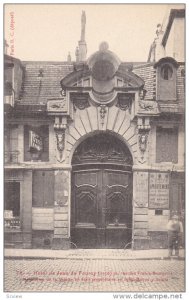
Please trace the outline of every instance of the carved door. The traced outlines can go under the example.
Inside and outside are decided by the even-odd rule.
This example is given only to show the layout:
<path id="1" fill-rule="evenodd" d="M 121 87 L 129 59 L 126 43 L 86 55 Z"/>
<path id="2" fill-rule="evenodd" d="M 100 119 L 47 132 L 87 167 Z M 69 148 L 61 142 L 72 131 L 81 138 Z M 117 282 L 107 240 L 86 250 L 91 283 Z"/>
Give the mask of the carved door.
<path id="1" fill-rule="evenodd" d="M 76 244 L 78 248 L 123 248 L 130 244 L 132 233 L 132 176 L 131 172 L 100 167 L 99 169 L 85 170 L 79 170 L 74 172 L 72 178 L 72 205 L 71 209 L 72 213 L 71 220 L 71 234 L 72 242 Z"/>

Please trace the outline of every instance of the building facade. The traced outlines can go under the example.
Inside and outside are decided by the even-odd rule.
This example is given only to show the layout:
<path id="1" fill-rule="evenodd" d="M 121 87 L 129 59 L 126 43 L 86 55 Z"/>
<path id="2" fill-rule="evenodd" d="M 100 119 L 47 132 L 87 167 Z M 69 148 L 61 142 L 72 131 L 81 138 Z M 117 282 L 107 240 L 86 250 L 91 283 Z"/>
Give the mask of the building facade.
<path id="1" fill-rule="evenodd" d="M 184 9 L 172 9 L 165 24 L 157 28 L 157 36 L 151 46 L 147 63 L 122 63 L 115 53 L 111 52 L 106 42 L 101 43 L 98 50 L 87 59 L 86 54 L 85 30 L 86 18 L 83 11 L 81 21 L 81 37 L 76 50 L 76 61 L 71 61 L 70 55 L 66 62 L 27 62 L 5 55 L 5 131 L 4 135 L 5 155 L 5 200 L 4 204 L 5 234 L 5 246 L 10 247 L 63 249 L 76 248 L 122 248 L 143 249 L 167 247 L 167 236 L 166 225 L 172 213 L 178 213 L 184 224 L 185 201 L 184 174 L 185 169 L 184 150 L 185 65 L 184 58 L 184 31 L 185 13 Z"/>

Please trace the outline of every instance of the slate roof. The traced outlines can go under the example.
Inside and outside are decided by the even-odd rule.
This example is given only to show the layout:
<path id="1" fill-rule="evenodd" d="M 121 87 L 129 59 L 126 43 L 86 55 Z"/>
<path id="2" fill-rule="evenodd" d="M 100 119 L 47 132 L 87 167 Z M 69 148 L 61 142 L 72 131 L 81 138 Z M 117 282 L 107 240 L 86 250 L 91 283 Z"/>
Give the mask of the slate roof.
<path id="1" fill-rule="evenodd" d="M 46 104 L 48 99 L 53 98 L 59 97 L 61 96 L 60 92 L 61 88 L 60 82 L 65 76 L 74 71 L 74 63 L 62 62 L 51 62 L 23 61 L 22 64 L 24 70 L 23 83 L 20 100 L 20 104 Z M 132 63 L 130 68 L 126 67 L 129 69 L 133 68 L 132 67 Z M 41 74 L 43 76 L 39 76 L 42 69 Z M 128 63 L 125 65 L 129 65 Z"/>
<path id="2" fill-rule="evenodd" d="M 63 62 L 34 62 L 22 62 L 24 69 L 24 73 L 23 84 L 20 103 L 25 104 L 45 104 L 49 98 L 60 97 L 61 86 L 60 83 L 61 79 L 65 77 L 69 73 L 73 72 L 73 63 Z M 41 74 L 40 72 L 41 69 Z"/>
<path id="3" fill-rule="evenodd" d="M 24 61 L 22 64 L 24 68 L 24 74 L 22 90 L 21 95 L 20 104 L 46 104 L 49 99 L 53 98 L 60 97 L 61 86 L 60 82 L 65 76 L 74 71 L 74 63 L 64 62 L 38 62 L 32 61 L 28 62 Z M 122 63 L 121 65 L 134 73 L 143 79 L 145 83 L 144 87 L 147 91 L 146 96 L 146 100 L 155 100 L 156 96 L 156 72 L 153 66 L 153 63 L 140 62 L 136 63 L 130 63 Z M 180 74 L 182 68 L 184 68 L 184 64 L 180 64 L 177 73 L 177 90 L 178 88 L 177 96 L 180 101 L 184 101 L 184 88 L 183 79 Z M 39 76 L 42 69 L 42 76 Z"/>

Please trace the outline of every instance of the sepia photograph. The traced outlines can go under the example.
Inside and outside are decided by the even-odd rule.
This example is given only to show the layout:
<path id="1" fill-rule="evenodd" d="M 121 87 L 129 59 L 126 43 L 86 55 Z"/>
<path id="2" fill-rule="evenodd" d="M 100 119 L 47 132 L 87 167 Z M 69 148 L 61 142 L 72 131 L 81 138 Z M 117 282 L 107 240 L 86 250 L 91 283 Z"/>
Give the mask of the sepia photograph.
<path id="1" fill-rule="evenodd" d="M 51 298 L 57 294 L 65 299 L 64 293 L 90 293 L 91 300 L 94 293 L 110 293 L 110 299 L 120 299 L 123 292 L 130 299 L 145 299 L 145 293 L 156 293 L 158 300 L 163 292 L 166 299 L 181 299 L 186 290 L 185 239 L 185 38 L 185 4 L 174 3 L 118 4 L 83 3 L 57 4 L 12 4 L 6 3 L 3 7 L 4 25 L 3 40 L 4 128 L 3 132 L 4 148 L 3 260 L 3 291 L 7 298 L 24 298 L 25 293 L 31 294 L 35 300 L 37 294 L 52 293 Z"/>

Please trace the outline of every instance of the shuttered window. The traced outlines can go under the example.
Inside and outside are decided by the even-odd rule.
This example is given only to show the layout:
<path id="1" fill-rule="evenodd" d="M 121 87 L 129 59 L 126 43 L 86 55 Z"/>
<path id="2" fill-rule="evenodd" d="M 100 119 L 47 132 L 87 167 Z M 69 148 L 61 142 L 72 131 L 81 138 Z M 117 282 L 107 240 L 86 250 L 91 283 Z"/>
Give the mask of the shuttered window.
<path id="1" fill-rule="evenodd" d="M 54 205 L 54 172 L 52 171 L 40 171 L 36 170 L 38 171 L 33 171 L 33 188 L 32 186 L 33 194 L 33 201 L 32 206 L 35 207 L 53 207 Z"/>
<path id="2" fill-rule="evenodd" d="M 156 136 L 156 162 L 170 162 L 177 163 L 178 161 L 178 128 L 167 128 L 157 127 Z"/>

